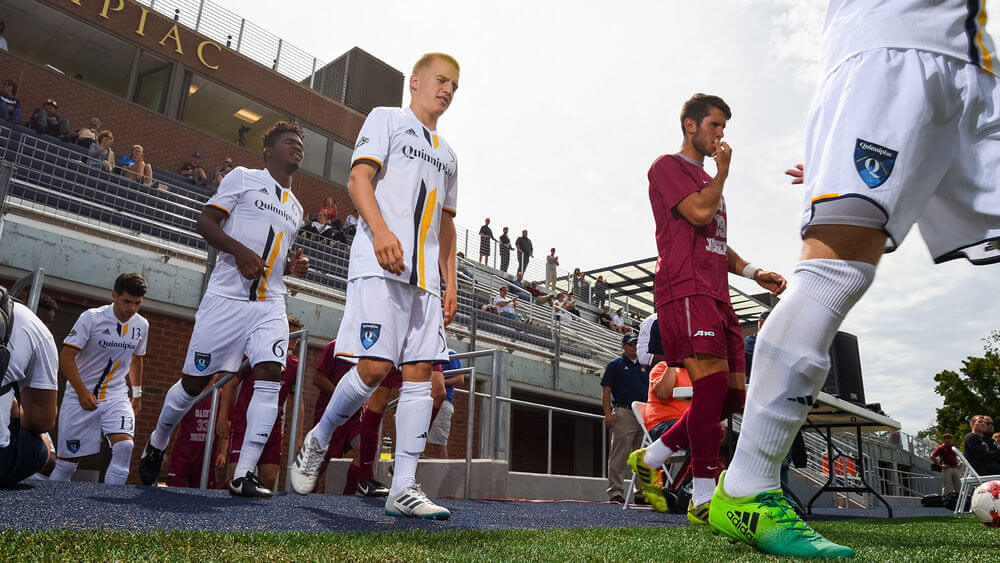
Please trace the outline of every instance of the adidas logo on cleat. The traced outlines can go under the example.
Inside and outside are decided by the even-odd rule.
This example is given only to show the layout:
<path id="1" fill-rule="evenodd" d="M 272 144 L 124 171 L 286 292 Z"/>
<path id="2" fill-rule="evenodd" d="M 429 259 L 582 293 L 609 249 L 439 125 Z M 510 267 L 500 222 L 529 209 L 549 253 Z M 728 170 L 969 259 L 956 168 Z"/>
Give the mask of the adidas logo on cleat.
<path id="1" fill-rule="evenodd" d="M 746 538 L 756 545 L 756 540 L 755 536 L 759 519 L 759 513 L 728 511 L 727 516 L 736 529 Z"/>

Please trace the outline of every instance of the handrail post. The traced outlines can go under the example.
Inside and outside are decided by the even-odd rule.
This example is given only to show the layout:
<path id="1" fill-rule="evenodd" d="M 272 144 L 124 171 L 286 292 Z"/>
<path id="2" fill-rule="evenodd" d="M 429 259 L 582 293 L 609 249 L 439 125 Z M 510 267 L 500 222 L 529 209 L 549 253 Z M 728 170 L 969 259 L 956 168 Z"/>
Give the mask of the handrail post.
<path id="1" fill-rule="evenodd" d="M 201 0 L 199 2 L 199 6 L 195 24 L 194 29 L 196 32 L 199 30 L 200 24 L 202 17 L 205 1 Z"/>
<path id="2" fill-rule="evenodd" d="M 304 329 L 293 334 L 299 334 L 297 371 L 293 404 L 292 417 L 289 435 L 288 458 L 288 463 L 285 487 L 286 492 L 292 492 L 290 474 L 291 469 L 294 464 L 299 428 L 299 414 L 302 404 L 302 391 L 304 380 L 304 368 L 306 361 L 308 330 Z"/>
<path id="3" fill-rule="evenodd" d="M 607 458 L 608 460 L 607 451 L 607 430 L 603 423 L 599 423 L 602 435 L 602 456 L 601 458 L 602 478 L 607 478 Z"/>
<path id="4" fill-rule="evenodd" d="M 470 498 L 471 490 L 471 468 L 473 437 L 473 430 L 475 411 L 475 396 L 476 370 L 475 366 L 472 366 L 469 373 L 470 378 L 469 387 L 467 413 L 466 444 L 466 453 L 464 483 L 464 498 Z"/>
<path id="5" fill-rule="evenodd" d="M 552 421 L 553 415 L 551 408 L 547 410 L 547 425 L 548 429 L 547 436 L 547 474 L 552 475 L 552 450 L 553 438 L 552 434 L 553 430 L 553 425 Z"/>
<path id="6" fill-rule="evenodd" d="M 211 392 L 211 402 L 210 415 L 206 430 L 205 443 L 201 470 L 200 489 L 207 489 L 209 473 L 210 468 L 214 438 L 214 433 L 219 404 L 219 388 L 213 385 Z M 195 403 L 193 408 L 197 408 L 198 403 Z"/>

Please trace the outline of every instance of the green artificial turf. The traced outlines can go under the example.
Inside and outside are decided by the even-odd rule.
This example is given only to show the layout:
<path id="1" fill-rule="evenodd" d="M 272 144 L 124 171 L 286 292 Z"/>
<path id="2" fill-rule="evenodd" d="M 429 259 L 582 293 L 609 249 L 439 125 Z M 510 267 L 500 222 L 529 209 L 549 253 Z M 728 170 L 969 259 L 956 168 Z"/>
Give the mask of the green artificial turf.
<path id="1" fill-rule="evenodd" d="M 5 560 L 121 560 L 125 561 L 208 560 L 298 561 L 309 560 L 442 560 L 496 561 L 547 560 L 695 561 L 712 562 L 774 560 L 747 547 L 711 536 L 706 528 L 679 527 L 560 530 L 514 530 L 492 531 L 466 530 L 388 532 L 348 534 L 288 532 L 239 533 L 166 531 L 139 532 L 94 530 L 82 531 L 57 530 L 40 532 L 0 531 L 0 552 Z M 969 516 L 947 517 L 871 519 L 815 523 L 814 527 L 833 541 L 852 546 L 862 561 L 1000 561 L 1000 529 L 988 529 Z"/>

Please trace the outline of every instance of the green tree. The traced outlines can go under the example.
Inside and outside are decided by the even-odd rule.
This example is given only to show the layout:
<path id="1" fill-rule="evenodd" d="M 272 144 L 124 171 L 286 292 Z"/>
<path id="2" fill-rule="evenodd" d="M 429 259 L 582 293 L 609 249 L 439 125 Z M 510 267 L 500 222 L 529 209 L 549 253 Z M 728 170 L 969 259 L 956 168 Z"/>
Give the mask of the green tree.
<path id="1" fill-rule="evenodd" d="M 971 430 L 967 419 L 974 414 L 986 414 L 1000 419 L 1000 354 L 991 348 L 989 343 L 984 357 L 970 357 L 966 359 L 958 373 L 950 370 L 943 371 L 933 376 L 937 384 L 934 390 L 944 398 L 944 405 L 937 410 L 936 426 L 923 431 L 919 434 L 933 439 L 943 433 L 953 433 L 956 438 L 955 442 L 960 443 L 962 437 Z M 995 330 L 989 341 L 1000 347 L 1000 338 L 993 340 L 999 334 Z"/>

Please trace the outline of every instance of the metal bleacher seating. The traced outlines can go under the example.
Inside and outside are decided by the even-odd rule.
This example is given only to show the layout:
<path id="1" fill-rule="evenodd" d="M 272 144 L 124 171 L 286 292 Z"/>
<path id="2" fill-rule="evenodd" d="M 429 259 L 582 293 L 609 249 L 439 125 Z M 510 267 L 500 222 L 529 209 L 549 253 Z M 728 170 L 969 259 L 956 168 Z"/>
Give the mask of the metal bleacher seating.
<path id="1" fill-rule="evenodd" d="M 155 186 L 145 186 L 116 173 L 110 173 L 92 165 L 83 147 L 39 135 L 29 129 L 15 125 L 2 125 L 0 129 L 0 158 L 13 168 L 6 204 L 7 211 L 64 221 L 68 224 L 96 229 L 133 240 L 142 239 L 183 252 L 194 257 L 204 257 L 208 246 L 195 230 L 197 218 L 209 195 L 179 175 L 154 168 Z M 527 319 L 527 323 L 513 320 L 482 310 L 507 280 L 483 268 L 471 281 L 460 274 L 458 324 L 469 328 L 475 313 L 477 330 L 484 331 L 498 341 L 551 353 L 558 352 L 596 370 L 619 352 L 619 336 L 592 322 L 577 318 L 557 324 L 549 307 L 522 302 L 518 309 Z M 344 295 L 351 247 L 339 242 L 299 235 L 296 244 L 310 260 L 310 271 L 305 280 Z M 479 268 L 470 262 L 462 261 L 464 267 Z"/>

